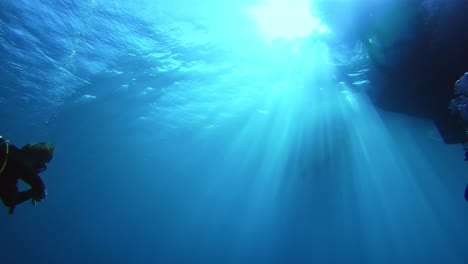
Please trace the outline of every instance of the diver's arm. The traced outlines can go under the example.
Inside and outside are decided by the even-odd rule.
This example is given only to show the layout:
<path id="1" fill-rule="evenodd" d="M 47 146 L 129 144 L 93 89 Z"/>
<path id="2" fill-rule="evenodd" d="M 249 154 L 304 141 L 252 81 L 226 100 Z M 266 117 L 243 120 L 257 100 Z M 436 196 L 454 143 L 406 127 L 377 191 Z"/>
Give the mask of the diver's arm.
<path id="1" fill-rule="evenodd" d="M 12 185 L 11 194 L 3 198 L 4 203 L 9 207 L 9 213 L 13 214 L 16 205 L 20 204 L 30 199 L 32 199 L 34 206 L 36 202 L 40 201 L 46 197 L 46 193 L 45 186 L 42 180 L 39 175 L 33 174 L 28 171 L 26 171 L 21 174 L 22 176 L 19 178 L 31 186 L 31 189 L 25 191 L 17 192 L 17 185 Z"/>
<path id="2" fill-rule="evenodd" d="M 16 185 L 12 185 L 11 187 L 7 189 L 6 193 L 4 194 L 2 198 L 3 202 L 9 209 L 9 213 L 12 214 L 16 206 L 17 205 L 22 203 L 32 198 L 35 192 L 31 189 L 26 191 L 18 192 L 17 189 Z"/>
<path id="3" fill-rule="evenodd" d="M 3 201 L 8 208 L 9 206 L 9 214 L 13 214 L 14 210 L 16 206 L 17 205 L 29 200 L 32 199 L 33 205 L 42 200 L 46 197 L 47 193 L 45 189 L 46 188 L 42 188 L 36 189 L 33 186 L 31 189 L 24 191 L 20 191 L 19 193 L 16 189 L 9 197 L 3 197 Z"/>
<path id="4" fill-rule="evenodd" d="M 22 176 L 20 179 L 27 183 L 27 184 L 31 186 L 30 193 L 31 191 L 31 197 L 29 197 L 33 199 L 33 204 L 44 199 L 45 198 L 47 193 L 46 192 L 45 185 L 40 176 L 36 174 L 32 173 L 28 171 L 24 171 L 26 172 L 21 174 Z M 24 199 L 28 199 L 30 198 L 26 198 L 26 193 Z"/>
<path id="5" fill-rule="evenodd" d="M 18 192 L 17 193 L 15 197 L 14 202 L 12 205 L 13 206 L 15 206 L 24 202 L 32 198 L 33 196 L 33 191 L 31 188 L 30 190 Z"/>
<path id="6" fill-rule="evenodd" d="M 44 192 L 45 190 L 45 185 L 40 176 L 36 174 L 27 171 L 24 172 L 19 175 L 21 175 L 20 179 L 27 183 L 27 184 L 31 186 L 31 190 L 35 191 L 36 192 Z"/>

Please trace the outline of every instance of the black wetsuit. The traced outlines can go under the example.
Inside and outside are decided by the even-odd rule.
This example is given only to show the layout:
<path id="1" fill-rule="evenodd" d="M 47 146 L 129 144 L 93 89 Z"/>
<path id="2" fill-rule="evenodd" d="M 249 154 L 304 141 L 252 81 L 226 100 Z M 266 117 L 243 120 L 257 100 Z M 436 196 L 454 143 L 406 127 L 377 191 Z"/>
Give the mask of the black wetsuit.
<path id="1" fill-rule="evenodd" d="M 20 150 L 15 146 L 10 144 L 8 158 L 6 166 L 2 173 L 0 175 L 0 197 L 5 205 L 10 208 L 10 212 L 12 214 L 15 206 L 28 200 L 37 195 L 45 192 L 45 186 L 39 175 L 30 171 L 23 163 L 24 159 Z M 18 184 L 17 186 L 19 178 L 31 186 L 30 190 L 18 192 Z"/>

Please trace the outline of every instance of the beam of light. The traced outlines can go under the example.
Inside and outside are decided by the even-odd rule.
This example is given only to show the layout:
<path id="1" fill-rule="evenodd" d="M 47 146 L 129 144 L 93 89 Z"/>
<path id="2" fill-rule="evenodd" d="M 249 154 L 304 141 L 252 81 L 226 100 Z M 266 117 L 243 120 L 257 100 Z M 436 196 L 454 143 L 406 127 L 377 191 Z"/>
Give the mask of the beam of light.
<path id="1" fill-rule="evenodd" d="M 326 33 L 328 30 L 326 26 L 320 23 L 320 19 L 316 18 L 311 15 L 311 5 L 310 0 L 297 0 L 293 1 L 287 0 L 266 0 L 266 3 L 260 5 L 251 7 L 244 10 L 246 14 L 250 16 L 257 24 L 259 32 L 267 42 L 278 39 L 284 39 L 289 40 L 306 37 L 313 33 L 322 34 Z"/>

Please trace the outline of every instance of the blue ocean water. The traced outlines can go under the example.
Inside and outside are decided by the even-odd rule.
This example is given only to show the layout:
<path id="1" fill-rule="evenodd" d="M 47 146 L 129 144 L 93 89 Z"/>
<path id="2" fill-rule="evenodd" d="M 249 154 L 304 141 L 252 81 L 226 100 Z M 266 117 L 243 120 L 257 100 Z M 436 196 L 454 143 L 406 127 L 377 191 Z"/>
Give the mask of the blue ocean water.
<path id="1" fill-rule="evenodd" d="M 49 197 L 37 205 L 21 204 L 10 217 L 6 208 L 0 212 L 0 263 L 354 263 L 468 263 L 468 206 L 463 196 L 468 170 L 460 145 L 445 145 L 432 120 L 383 110 L 374 105 L 368 95 L 375 88 L 366 74 L 373 69 L 364 47 L 356 42 L 337 42 L 338 35 L 348 40 L 356 32 L 346 27 L 349 36 L 320 19 L 320 12 L 312 12 L 315 3 L 305 0 L 289 1 L 141 0 L 129 1 L 79 0 L 0 0 L 0 134 L 18 146 L 37 141 L 49 141 L 57 145 L 54 158 L 43 176 Z M 401 18 L 380 24 L 388 38 L 408 34 L 400 29 L 414 14 L 398 8 Z M 377 11 L 387 10 L 388 1 L 340 1 L 329 1 L 357 14 L 373 2 Z M 332 15 L 345 27 L 351 25 L 345 11 Z M 432 15 L 437 14 L 439 1 L 423 1 Z M 385 61 L 393 60 L 374 54 L 374 59 Z M 386 17 L 378 11 L 372 19 Z"/>

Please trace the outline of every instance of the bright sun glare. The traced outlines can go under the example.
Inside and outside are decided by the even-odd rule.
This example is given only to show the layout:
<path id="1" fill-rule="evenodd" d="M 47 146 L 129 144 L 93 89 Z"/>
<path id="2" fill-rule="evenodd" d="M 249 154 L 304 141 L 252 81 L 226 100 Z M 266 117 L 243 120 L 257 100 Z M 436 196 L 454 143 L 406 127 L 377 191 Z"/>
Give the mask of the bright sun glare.
<path id="1" fill-rule="evenodd" d="M 267 42 L 277 39 L 282 39 L 291 40 L 308 36 L 313 33 L 322 34 L 327 32 L 326 26 L 320 23 L 320 19 L 314 18 L 311 14 L 311 7 L 310 0 L 266 0 L 264 4 L 244 9 L 245 13 L 252 17 L 256 22 L 261 35 Z"/>

